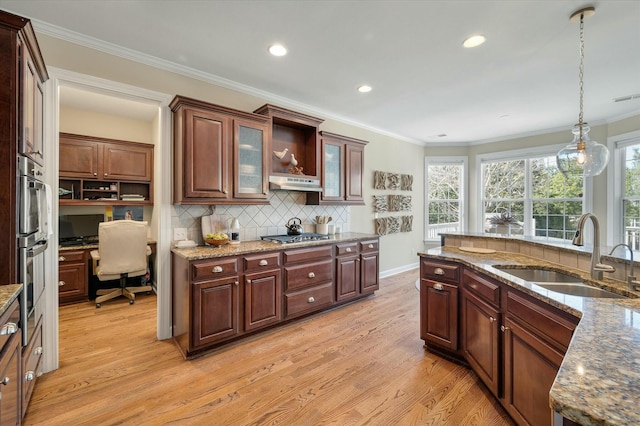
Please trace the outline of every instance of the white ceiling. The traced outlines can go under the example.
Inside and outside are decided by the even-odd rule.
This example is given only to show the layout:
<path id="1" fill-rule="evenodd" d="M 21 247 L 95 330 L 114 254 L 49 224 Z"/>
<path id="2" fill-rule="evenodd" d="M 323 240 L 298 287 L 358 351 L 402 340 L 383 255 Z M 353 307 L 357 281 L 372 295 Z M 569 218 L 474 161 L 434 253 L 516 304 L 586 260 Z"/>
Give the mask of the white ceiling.
<path id="1" fill-rule="evenodd" d="M 640 94 L 640 0 L 605 0 L 589 3 L 577 0 L 527 0 L 321 1 L 90 0 L 0 0 L 0 8 L 32 18 L 37 31 L 68 35 L 77 41 L 77 32 L 110 52 L 136 53 L 143 60 L 192 75 L 196 73 L 286 107 L 297 106 L 327 118 L 337 118 L 414 142 L 463 143 L 484 142 L 537 133 L 566 129 L 569 141 L 571 128 L 578 118 L 579 25 L 568 21 L 573 12 L 588 5 L 596 6 L 596 15 L 585 22 L 584 117 L 592 126 L 640 113 L 640 98 L 615 103 L 612 99 Z M 487 36 L 487 42 L 476 49 L 462 49 L 461 42 L 475 32 Z M 290 54 L 278 59 L 267 54 L 267 46 L 276 41 L 286 45 Z M 362 94 L 355 89 L 365 83 L 374 87 L 370 93 Z"/>

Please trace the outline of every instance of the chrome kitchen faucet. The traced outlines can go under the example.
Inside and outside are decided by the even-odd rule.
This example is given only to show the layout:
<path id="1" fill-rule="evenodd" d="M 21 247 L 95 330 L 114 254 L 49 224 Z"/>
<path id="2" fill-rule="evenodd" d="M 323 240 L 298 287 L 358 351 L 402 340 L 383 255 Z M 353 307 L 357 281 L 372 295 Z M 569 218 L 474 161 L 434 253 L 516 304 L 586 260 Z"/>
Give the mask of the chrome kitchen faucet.
<path id="1" fill-rule="evenodd" d="M 600 234 L 599 223 L 597 217 L 591 213 L 585 213 L 578 219 L 576 232 L 572 242 L 576 246 L 584 246 L 584 237 L 583 239 L 585 221 L 590 218 L 593 224 L 594 236 L 593 248 L 591 256 L 590 273 L 591 278 L 598 280 L 602 280 L 603 276 L 603 272 L 613 272 L 616 270 L 612 266 L 601 263 L 600 254 Z"/>

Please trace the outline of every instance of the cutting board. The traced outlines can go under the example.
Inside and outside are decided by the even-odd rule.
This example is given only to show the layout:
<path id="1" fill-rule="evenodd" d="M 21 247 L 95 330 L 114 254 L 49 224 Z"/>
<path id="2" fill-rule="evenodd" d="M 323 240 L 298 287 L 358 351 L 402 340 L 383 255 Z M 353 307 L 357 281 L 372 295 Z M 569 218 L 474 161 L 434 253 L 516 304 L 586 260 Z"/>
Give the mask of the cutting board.
<path id="1" fill-rule="evenodd" d="M 462 251 L 474 253 L 487 254 L 495 253 L 496 251 L 495 249 L 491 249 L 475 247 L 460 247 L 458 248 Z"/>

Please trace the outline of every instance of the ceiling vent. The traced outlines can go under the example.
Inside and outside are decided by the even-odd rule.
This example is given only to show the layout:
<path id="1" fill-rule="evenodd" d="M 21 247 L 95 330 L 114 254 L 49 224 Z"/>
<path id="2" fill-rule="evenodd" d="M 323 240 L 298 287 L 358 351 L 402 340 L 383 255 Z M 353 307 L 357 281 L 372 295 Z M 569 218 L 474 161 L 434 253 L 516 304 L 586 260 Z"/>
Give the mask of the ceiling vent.
<path id="1" fill-rule="evenodd" d="M 615 98 L 614 97 L 613 102 L 617 103 L 618 102 L 622 102 L 636 99 L 640 99 L 640 94 L 632 94 L 634 95 L 622 96 L 624 97 Z"/>

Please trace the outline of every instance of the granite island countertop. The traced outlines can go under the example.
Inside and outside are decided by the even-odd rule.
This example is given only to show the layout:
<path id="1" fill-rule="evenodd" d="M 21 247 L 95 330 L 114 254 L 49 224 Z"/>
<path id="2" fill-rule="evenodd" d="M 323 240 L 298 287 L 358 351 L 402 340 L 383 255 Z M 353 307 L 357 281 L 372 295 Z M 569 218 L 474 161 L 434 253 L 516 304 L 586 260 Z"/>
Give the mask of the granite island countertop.
<path id="1" fill-rule="evenodd" d="M 640 346 L 640 292 L 628 290 L 624 282 L 607 278 L 600 281 L 593 281 L 587 272 L 517 253 L 497 251 L 493 253 L 480 254 L 465 252 L 456 247 L 445 246 L 426 250 L 418 254 L 422 257 L 459 262 L 575 316 L 581 318 L 550 392 L 550 404 L 553 410 L 566 418 L 584 425 L 617 425 L 640 424 L 640 413 L 637 409 L 637 396 L 640 391 Z M 492 266 L 501 265 L 517 267 L 539 266 L 581 277 L 584 282 L 627 296 L 627 299 L 608 299 L 588 298 L 557 293 L 511 275 Z"/>
<path id="2" fill-rule="evenodd" d="M 300 248 L 316 246 L 367 239 L 378 239 L 379 237 L 375 235 L 360 233 L 350 232 L 330 235 L 329 239 L 321 240 L 316 240 L 282 244 L 268 241 L 259 240 L 242 242 L 238 244 L 228 244 L 221 246 L 199 246 L 188 248 L 172 248 L 171 252 L 188 260 L 197 260 L 246 254 L 287 249 Z"/>
<path id="3" fill-rule="evenodd" d="M 12 284 L 8 285 L 4 285 L 0 286 L 0 315 L 4 314 L 14 300 L 16 300 L 22 290 L 23 286 L 22 284 Z"/>

